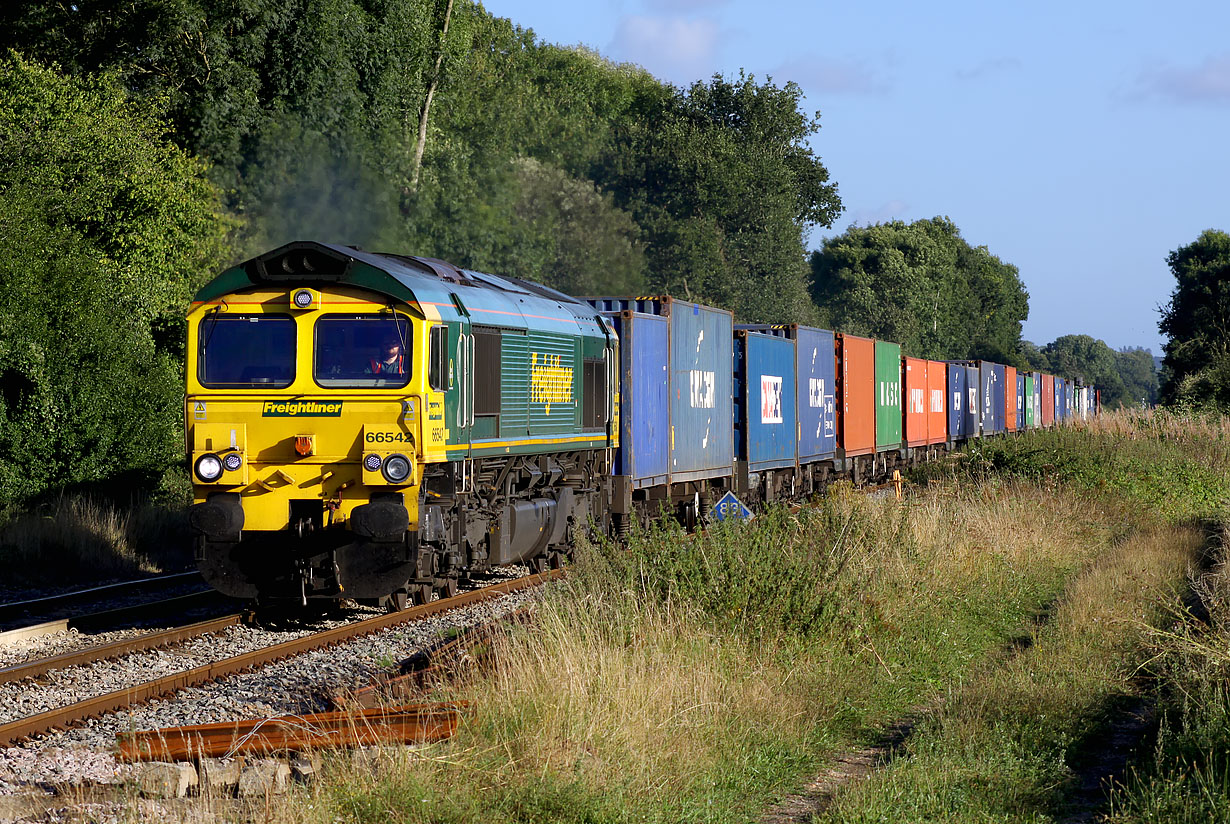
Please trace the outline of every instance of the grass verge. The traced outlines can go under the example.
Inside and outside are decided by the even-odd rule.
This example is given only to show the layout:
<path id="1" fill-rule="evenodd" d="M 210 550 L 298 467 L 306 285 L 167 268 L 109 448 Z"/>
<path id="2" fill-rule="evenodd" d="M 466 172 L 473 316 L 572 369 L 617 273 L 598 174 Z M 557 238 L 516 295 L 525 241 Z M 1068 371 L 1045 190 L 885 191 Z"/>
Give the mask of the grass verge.
<path id="1" fill-rule="evenodd" d="M 907 503 L 874 501 L 839 487 L 819 507 L 794 514 L 776 510 L 747 525 L 726 525 L 690 541 L 666 527 L 635 537 L 626 551 L 604 546 L 582 548 L 574 574 L 546 595 L 533 633 L 516 638 L 501 654 L 499 672 L 459 696 L 476 701 L 476 716 L 453 742 L 378 774 L 348 772 L 325 779 L 291 815 L 317 821 L 523 822 L 755 821 L 768 804 L 800 785 L 836 750 L 873 736 L 874 731 L 941 693 L 1026 630 L 1036 616 L 1063 594 L 1066 583 L 1114 544 L 1119 527 L 1077 498 L 1055 498 L 1041 484 L 1026 482 L 946 485 L 923 491 Z"/>

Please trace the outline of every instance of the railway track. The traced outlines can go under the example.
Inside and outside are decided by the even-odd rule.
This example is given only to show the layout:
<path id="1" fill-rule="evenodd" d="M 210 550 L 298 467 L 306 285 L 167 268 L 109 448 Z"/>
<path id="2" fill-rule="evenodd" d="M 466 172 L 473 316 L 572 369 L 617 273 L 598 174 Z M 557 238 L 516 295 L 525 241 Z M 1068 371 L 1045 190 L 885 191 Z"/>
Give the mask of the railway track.
<path id="1" fill-rule="evenodd" d="M 56 610 L 72 607 L 86 602 L 127 597 L 173 586 L 196 583 L 202 583 L 198 572 L 192 571 L 110 584 L 0 604 L 0 624 L 9 624 L 32 615 L 45 615 Z"/>
<path id="2" fill-rule="evenodd" d="M 66 706 L 0 724 L 0 746 L 11 746 L 32 736 L 68 727 L 105 714 L 133 707 L 153 699 L 171 695 L 181 690 L 254 669 L 309 651 L 328 647 L 401 624 L 438 615 L 510 593 L 540 585 L 562 575 L 562 571 L 551 571 L 487 586 L 449 598 L 394 613 L 377 616 L 279 643 L 70 704 Z M 203 635 L 224 630 L 240 621 L 238 614 L 106 646 L 13 666 L 0 671 L 0 683 L 44 675 L 52 671 L 115 657 L 139 650 L 172 645 Z"/>
<path id="3" fill-rule="evenodd" d="M 92 632 L 181 615 L 199 610 L 222 609 L 237 603 L 213 590 L 205 589 L 168 598 L 105 609 L 97 612 L 59 618 L 0 631 L 0 648 L 69 630 Z"/>

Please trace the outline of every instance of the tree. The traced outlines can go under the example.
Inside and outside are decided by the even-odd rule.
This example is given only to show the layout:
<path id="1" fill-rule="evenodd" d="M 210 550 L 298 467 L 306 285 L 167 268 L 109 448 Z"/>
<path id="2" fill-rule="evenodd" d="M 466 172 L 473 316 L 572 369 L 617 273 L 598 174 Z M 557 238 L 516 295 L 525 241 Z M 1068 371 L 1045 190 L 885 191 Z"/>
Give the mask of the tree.
<path id="1" fill-rule="evenodd" d="M 221 214 L 218 191 L 207 181 L 205 166 L 164 141 L 165 125 L 146 106 L 132 104 L 114 78 L 77 82 L 9 55 L 0 61 L 0 386 L 0 500 L 26 499 L 55 486 L 100 480 L 134 472 L 155 478 L 182 449 L 180 339 L 164 330 L 179 328 L 187 296 L 226 258 L 225 233 L 230 224 Z"/>
<path id="2" fill-rule="evenodd" d="M 842 208 L 826 169 L 805 142 L 819 129 L 818 117 L 800 112 L 801 89 L 791 82 L 782 87 L 741 74 L 732 81 L 718 76 L 683 91 L 633 77 L 634 99 L 615 123 L 613 140 L 594 172 L 595 182 L 615 195 L 616 204 L 633 215 L 646 234 L 650 288 L 730 308 L 743 320 L 773 322 L 809 320 L 815 313 L 807 294 L 803 239 L 811 224 L 830 225 Z"/>
<path id="3" fill-rule="evenodd" d="M 1114 408 L 1132 403 L 1133 399 L 1128 396 L 1119 371 L 1119 360 L 1116 352 L 1103 341 L 1081 334 L 1062 336 L 1046 346 L 1044 350 L 1050 365 L 1050 371 L 1057 376 L 1095 386 L 1100 390 L 1103 406 Z"/>
<path id="4" fill-rule="evenodd" d="M 1153 356 L 1149 349 L 1137 347 L 1120 349 L 1116 354 L 1116 364 L 1125 389 L 1124 398 L 1125 405 L 1136 405 L 1143 404 L 1151 406 L 1156 403 L 1158 392 L 1158 378 Z"/>
<path id="5" fill-rule="evenodd" d="M 1223 410 L 1230 410 L 1230 234 L 1208 228 L 1197 240 L 1170 253 L 1167 262 L 1177 282 L 1169 302 L 1163 309 L 1159 328 L 1168 339 L 1164 346 L 1167 379 L 1161 389 L 1162 401 L 1168 403 L 1184 402 L 1199 405 L 1212 405 Z"/>
<path id="6" fill-rule="evenodd" d="M 900 342 L 909 355 L 940 359 L 982 358 L 1014 364 L 1020 343 L 1021 322 L 1028 316 L 1028 297 L 1015 267 L 1000 260 L 983 247 L 971 247 L 948 218 L 938 217 L 909 224 L 899 221 L 864 227 L 853 226 L 841 235 L 826 240 L 822 248 L 813 253 L 811 293 L 826 323 L 842 330 Z"/>

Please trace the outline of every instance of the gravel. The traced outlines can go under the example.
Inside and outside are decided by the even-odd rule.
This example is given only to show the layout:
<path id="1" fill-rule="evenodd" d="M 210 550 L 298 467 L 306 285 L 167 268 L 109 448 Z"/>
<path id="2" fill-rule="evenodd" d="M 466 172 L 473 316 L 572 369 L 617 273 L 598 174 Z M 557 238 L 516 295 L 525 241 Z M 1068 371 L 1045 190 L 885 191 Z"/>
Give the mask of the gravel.
<path id="1" fill-rule="evenodd" d="M 503 596 L 443 615 L 394 627 L 329 649 L 314 651 L 247 673 L 181 692 L 172 698 L 150 702 L 124 713 L 112 713 L 73 728 L 43 736 L 17 747 L 0 748 L 0 794 L 27 792 L 32 786 L 106 784 L 124 780 L 128 768 L 117 761 L 112 753 L 119 732 L 325 710 L 328 696 L 341 689 L 366 685 L 377 675 L 438 639 L 445 630 L 488 622 L 539 596 L 532 590 Z M 241 626 L 170 649 L 135 653 L 120 659 L 51 673 L 44 678 L 0 686 L 0 723 L 129 686 L 347 622 L 347 620 L 321 621 L 306 629 L 279 631 Z M 64 638 L 61 643 L 76 643 L 78 639 Z M 54 642 L 36 638 L 31 644 Z"/>

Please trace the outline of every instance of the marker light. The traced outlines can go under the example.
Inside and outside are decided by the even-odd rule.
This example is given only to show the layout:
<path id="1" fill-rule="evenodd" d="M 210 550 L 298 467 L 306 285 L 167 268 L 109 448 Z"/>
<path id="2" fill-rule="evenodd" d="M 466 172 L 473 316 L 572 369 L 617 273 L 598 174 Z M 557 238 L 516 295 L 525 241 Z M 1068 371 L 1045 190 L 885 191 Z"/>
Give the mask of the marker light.
<path id="1" fill-rule="evenodd" d="M 381 469 L 385 479 L 391 483 L 398 484 L 405 482 L 409 476 L 411 471 L 411 465 L 409 461 L 405 456 L 398 454 L 393 454 L 384 459 Z"/>
<path id="2" fill-rule="evenodd" d="M 213 482 L 219 479 L 223 471 L 223 463 L 216 454 L 208 453 L 198 458 L 195 464 L 194 470 L 197 476 L 202 480 L 206 482 Z"/>
<path id="3" fill-rule="evenodd" d="M 381 459 L 379 455 L 374 454 L 370 454 L 364 457 L 364 465 L 367 470 L 374 472 L 379 470 L 381 466 Z"/>

